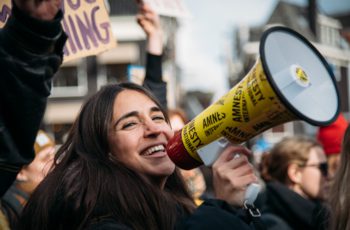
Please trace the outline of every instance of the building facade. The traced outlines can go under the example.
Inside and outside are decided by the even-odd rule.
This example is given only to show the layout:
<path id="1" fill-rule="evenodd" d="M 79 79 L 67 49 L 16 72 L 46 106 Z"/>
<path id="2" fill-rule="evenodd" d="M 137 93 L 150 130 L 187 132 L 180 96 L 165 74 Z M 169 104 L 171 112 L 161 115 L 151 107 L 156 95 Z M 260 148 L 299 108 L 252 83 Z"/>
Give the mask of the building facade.
<path id="1" fill-rule="evenodd" d="M 321 53 L 329 64 L 335 76 L 340 95 L 341 103 L 341 111 L 349 119 L 350 111 L 349 91 L 350 85 L 350 53 L 349 44 L 343 36 L 341 32 L 343 28 L 339 20 L 321 14 L 316 11 L 310 13 L 310 8 L 297 6 L 283 1 L 279 1 L 268 20 L 261 25 L 256 27 L 252 27 L 242 26 L 237 29 L 234 41 L 236 49 L 233 60 L 230 66 L 230 84 L 234 85 L 242 79 L 249 71 L 259 57 L 259 43 L 261 35 L 265 29 L 275 25 L 279 25 L 288 27 L 300 33 L 312 43 Z M 272 143 L 273 143 L 288 135 L 299 134 L 303 134 L 314 135 L 317 128 L 302 121 L 294 121 L 273 128 L 263 133 L 262 137 Z M 314 26 L 310 26 L 310 21 L 314 21 Z M 310 16 L 314 16 L 314 20 L 310 20 Z"/>

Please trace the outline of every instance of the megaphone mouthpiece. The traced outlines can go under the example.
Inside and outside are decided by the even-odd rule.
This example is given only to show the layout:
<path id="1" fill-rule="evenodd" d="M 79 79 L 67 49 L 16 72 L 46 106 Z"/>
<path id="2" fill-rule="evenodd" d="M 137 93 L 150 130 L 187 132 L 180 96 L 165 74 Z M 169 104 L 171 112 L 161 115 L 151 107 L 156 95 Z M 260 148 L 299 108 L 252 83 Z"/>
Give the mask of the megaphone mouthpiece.
<path id="1" fill-rule="evenodd" d="M 173 162 L 180 167 L 180 168 L 189 170 L 199 166 L 203 164 L 203 163 L 200 159 L 192 157 L 189 155 L 185 147 L 182 143 L 182 135 L 181 131 L 177 131 L 172 139 L 170 139 L 167 145 L 167 151 L 168 155 Z"/>

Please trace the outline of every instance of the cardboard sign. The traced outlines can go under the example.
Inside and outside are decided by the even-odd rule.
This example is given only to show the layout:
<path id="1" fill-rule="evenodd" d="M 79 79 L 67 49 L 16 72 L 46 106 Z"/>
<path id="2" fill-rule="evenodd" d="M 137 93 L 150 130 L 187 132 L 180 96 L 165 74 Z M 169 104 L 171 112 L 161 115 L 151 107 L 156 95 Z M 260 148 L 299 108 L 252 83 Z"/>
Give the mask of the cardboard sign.
<path id="1" fill-rule="evenodd" d="M 116 45 L 116 40 L 113 36 L 107 11 L 103 0 L 84 0 L 79 1 L 65 0 L 62 5 L 62 9 L 64 13 L 64 18 L 62 22 L 62 25 L 69 38 L 64 49 L 64 62 L 77 58 L 97 54 L 108 49 L 114 48 Z"/>
<path id="2" fill-rule="evenodd" d="M 11 0 L 0 0 L 0 28 L 2 28 L 7 21 L 11 13 L 11 9 L 12 3 L 11 5 Z"/>
<path id="3" fill-rule="evenodd" d="M 149 4 L 151 8 L 155 10 L 158 14 L 166 16 L 177 17 L 189 17 L 190 15 L 189 11 L 188 10 L 183 3 L 182 0 L 143 0 L 143 2 Z"/>
<path id="4" fill-rule="evenodd" d="M 64 17 L 62 21 L 62 25 L 64 30 L 68 36 L 68 39 L 64 48 L 64 62 L 83 57 L 97 54 L 108 49 L 114 48 L 116 45 L 116 40 L 113 35 L 106 7 L 103 0 L 63 0 L 61 7 L 64 13 Z M 11 0 L 0 0 L 0 28 L 5 24 L 7 19 L 10 14 Z"/>

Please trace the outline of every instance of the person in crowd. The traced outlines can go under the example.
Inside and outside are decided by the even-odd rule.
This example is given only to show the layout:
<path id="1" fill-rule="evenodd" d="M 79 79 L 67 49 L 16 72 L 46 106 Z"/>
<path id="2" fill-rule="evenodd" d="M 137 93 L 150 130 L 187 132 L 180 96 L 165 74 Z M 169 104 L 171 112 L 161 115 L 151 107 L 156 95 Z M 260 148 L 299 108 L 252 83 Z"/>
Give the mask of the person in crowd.
<path id="1" fill-rule="evenodd" d="M 15 180 L 18 173 L 23 165 L 29 164 L 34 158 L 34 143 L 45 110 L 47 99 L 50 93 L 52 77 L 62 63 L 63 55 L 63 47 L 66 40 L 66 36 L 60 23 L 63 15 L 60 9 L 61 0 L 13 0 L 11 15 L 5 25 L 0 31 L 0 68 L 2 72 L 0 80 L 0 197 L 2 197 Z"/>
<path id="2" fill-rule="evenodd" d="M 2 201 L 2 208 L 6 216 L 11 229 L 16 229 L 17 222 L 23 208 L 27 201 L 29 197 L 38 185 L 43 179 L 47 174 L 52 164 L 55 151 L 55 143 L 49 135 L 42 130 L 39 130 L 34 146 L 35 152 L 35 157 L 33 161 L 28 165 L 23 166 L 21 170 L 17 175 L 16 181 L 12 185 L 8 191 L 4 194 Z"/>
<path id="3" fill-rule="evenodd" d="M 328 212 L 322 202 L 325 198 L 327 191 L 328 169 L 326 156 L 321 145 L 315 140 L 308 137 L 300 136 L 286 137 L 279 142 L 271 149 L 269 153 L 264 153 L 261 164 L 261 177 L 266 183 L 266 187 L 263 193 L 259 195 L 262 216 L 261 219 L 269 230 L 302 229 L 326 229 Z"/>
<path id="4" fill-rule="evenodd" d="M 252 167 L 247 161 L 248 150 L 242 146 L 231 146 L 224 150 L 212 167 L 217 199 L 206 201 L 197 208 L 187 190 L 177 168 L 166 153 L 167 142 L 173 135 L 167 115 L 153 95 L 141 86 L 131 83 L 121 83 L 104 87 L 84 104 L 70 132 L 67 140 L 56 154 L 52 171 L 47 175 L 32 195 L 23 211 L 20 222 L 20 229 L 176 229 L 254 229 L 249 211 L 240 208 L 243 203 L 246 186 L 257 180 Z M 241 153 L 241 158 L 233 158 L 233 153 Z"/>
<path id="5" fill-rule="evenodd" d="M 330 191 L 329 204 L 332 211 L 330 221 L 330 230 L 337 230 L 350 229 L 350 200 L 349 196 L 350 192 L 349 182 L 350 178 L 350 164 L 349 166 L 350 158 L 350 126 L 348 126 L 343 137 L 341 154 L 338 169 L 333 179 L 333 182 Z"/>
<path id="6" fill-rule="evenodd" d="M 341 145 L 344 135 L 346 129 L 348 125 L 348 121 L 347 121 L 342 113 L 338 117 L 333 123 L 328 126 L 322 126 L 318 129 L 317 134 L 317 139 L 322 145 L 326 154 L 329 167 L 329 175 L 332 179 L 336 171 L 340 162 Z"/>

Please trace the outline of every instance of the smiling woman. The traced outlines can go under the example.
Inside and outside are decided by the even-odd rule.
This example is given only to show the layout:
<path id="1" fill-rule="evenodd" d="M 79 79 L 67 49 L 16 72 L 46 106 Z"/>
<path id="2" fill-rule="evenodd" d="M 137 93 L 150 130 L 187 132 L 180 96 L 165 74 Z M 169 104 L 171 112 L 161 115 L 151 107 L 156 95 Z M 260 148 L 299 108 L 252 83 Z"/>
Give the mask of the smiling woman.
<path id="1" fill-rule="evenodd" d="M 114 108 L 119 108 L 114 110 L 112 121 L 114 126 L 109 136 L 110 150 L 113 155 L 120 161 L 130 168 L 142 174 L 151 178 L 158 178 L 163 189 L 167 177 L 172 174 L 175 169 L 174 163 L 170 161 L 166 153 L 165 148 L 167 141 L 173 134 L 167 119 L 159 106 L 150 97 L 143 93 L 132 90 L 124 90 L 119 94 L 114 103 Z"/>
<path id="2" fill-rule="evenodd" d="M 244 155 L 250 154 L 248 150 L 242 147 L 228 147 L 213 166 L 214 182 L 219 200 L 206 201 L 197 209 L 177 169 L 168 156 L 165 147 L 173 134 L 166 114 L 151 94 L 142 87 L 131 83 L 105 86 L 85 103 L 69 134 L 67 141 L 59 150 L 56 156 L 54 168 L 33 194 L 23 212 L 20 229 L 203 229 L 203 227 L 217 226 L 221 229 L 249 229 L 249 219 L 241 219 L 247 212 L 241 213 L 230 205 L 241 207 L 246 186 L 256 180 L 252 167 L 245 156 L 233 160 L 233 152 L 240 152 Z"/>

